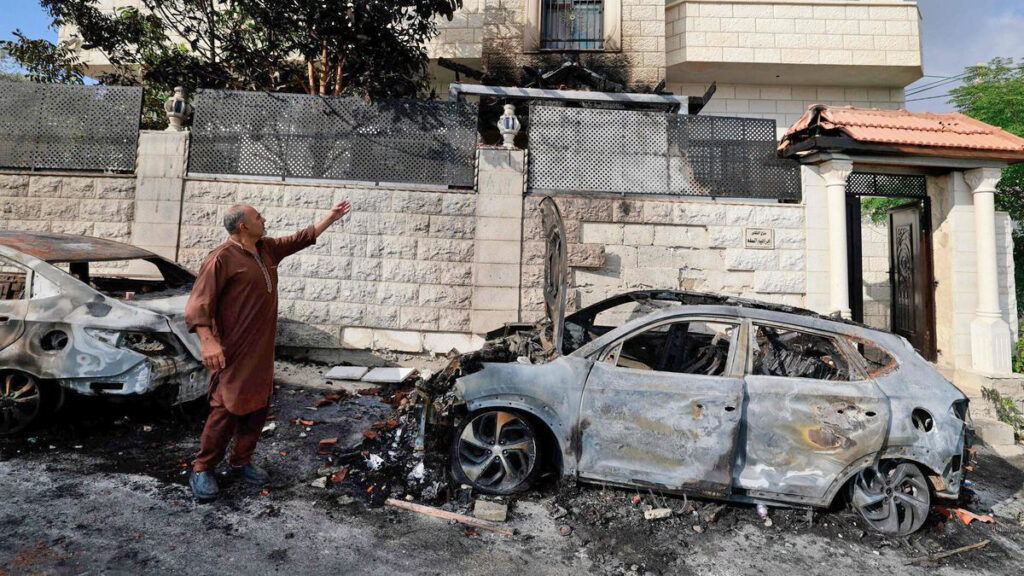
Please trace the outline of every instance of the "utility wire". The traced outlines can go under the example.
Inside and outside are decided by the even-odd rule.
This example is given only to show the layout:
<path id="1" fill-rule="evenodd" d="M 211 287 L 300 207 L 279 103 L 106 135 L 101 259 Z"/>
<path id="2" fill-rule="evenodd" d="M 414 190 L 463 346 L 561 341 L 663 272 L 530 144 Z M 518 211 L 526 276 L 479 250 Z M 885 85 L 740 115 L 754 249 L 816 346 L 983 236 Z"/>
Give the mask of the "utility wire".
<path id="1" fill-rule="evenodd" d="M 910 88 L 907 95 L 923 92 L 939 86 L 951 83 L 962 79 L 968 75 L 966 73 L 961 75 L 941 80 Z"/>
<path id="2" fill-rule="evenodd" d="M 946 93 L 934 96 L 925 97 L 909 99 L 905 100 L 905 102 L 910 102 L 935 99 L 939 98 L 948 97 L 950 93 Z"/>
<path id="3" fill-rule="evenodd" d="M 934 90 L 934 89 L 949 85 L 955 83 L 960 83 L 962 79 L 958 79 L 954 80 L 950 80 L 936 85 L 921 89 L 913 89 L 905 93 L 905 96 L 915 95 Z"/>

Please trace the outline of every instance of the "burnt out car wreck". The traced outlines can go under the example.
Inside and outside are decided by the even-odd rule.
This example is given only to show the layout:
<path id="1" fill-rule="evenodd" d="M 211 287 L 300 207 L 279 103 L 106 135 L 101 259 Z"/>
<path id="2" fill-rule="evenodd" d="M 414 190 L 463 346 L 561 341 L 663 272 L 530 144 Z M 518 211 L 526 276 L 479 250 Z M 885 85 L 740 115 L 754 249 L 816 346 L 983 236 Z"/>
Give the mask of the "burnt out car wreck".
<path id="1" fill-rule="evenodd" d="M 0 231 L 0 435 L 16 434 L 27 429 L 58 408 L 67 390 L 83 395 L 122 398 L 147 396 L 172 404 L 193 400 L 205 393 L 207 375 L 200 361 L 199 341 L 185 329 L 183 312 L 195 276 L 176 264 L 146 250 L 104 239 L 58 234 Z"/>
<path id="2" fill-rule="evenodd" d="M 428 421 L 446 428 L 451 438 L 449 468 L 454 479 L 486 494 L 510 494 L 527 489 L 546 465 L 581 481 L 694 495 L 737 502 L 820 508 L 845 498 L 877 532 L 906 536 L 921 526 L 933 501 L 959 497 L 971 429 L 967 398 L 898 336 L 804 310 L 720 296 L 669 291 L 634 292 L 610 298 L 565 317 L 565 254 L 560 217 L 553 200 L 541 202 L 548 241 L 545 294 L 549 321 L 540 327 L 506 326 L 483 350 L 463 356 L 419 387 L 429 396 Z"/>

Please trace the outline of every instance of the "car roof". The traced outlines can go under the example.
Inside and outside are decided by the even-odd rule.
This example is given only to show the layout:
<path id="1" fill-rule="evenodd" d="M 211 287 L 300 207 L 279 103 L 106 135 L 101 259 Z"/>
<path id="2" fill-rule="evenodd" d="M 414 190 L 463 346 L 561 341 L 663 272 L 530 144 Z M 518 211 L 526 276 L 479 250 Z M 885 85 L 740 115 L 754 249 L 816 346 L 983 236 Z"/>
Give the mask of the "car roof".
<path id="1" fill-rule="evenodd" d="M 154 253 L 131 245 L 100 238 L 77 235 L 43 232 L 13 231 L 0 231 L 0 244 L 50 263 L 69 262 L 92 262 L 134 259 L 141 258 L 145 259 L 157 257 Z"/>

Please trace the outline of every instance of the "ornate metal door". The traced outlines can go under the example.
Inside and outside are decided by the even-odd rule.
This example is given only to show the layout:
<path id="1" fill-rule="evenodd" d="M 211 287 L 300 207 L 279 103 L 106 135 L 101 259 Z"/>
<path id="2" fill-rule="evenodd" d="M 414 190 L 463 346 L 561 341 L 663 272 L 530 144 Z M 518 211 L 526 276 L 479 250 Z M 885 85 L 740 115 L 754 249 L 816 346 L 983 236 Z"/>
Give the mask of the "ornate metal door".
<path id="1" fill-rule="evenodd" d="M 922 200 L 889 210 L 889 222 L 891 298 L 891 326 L 893 332 L 907 339 L 922 356 L 929 360 L 936 360 L 934 333 L 933 288 L 930 239 L 925 210 L 926 202 Z"/>

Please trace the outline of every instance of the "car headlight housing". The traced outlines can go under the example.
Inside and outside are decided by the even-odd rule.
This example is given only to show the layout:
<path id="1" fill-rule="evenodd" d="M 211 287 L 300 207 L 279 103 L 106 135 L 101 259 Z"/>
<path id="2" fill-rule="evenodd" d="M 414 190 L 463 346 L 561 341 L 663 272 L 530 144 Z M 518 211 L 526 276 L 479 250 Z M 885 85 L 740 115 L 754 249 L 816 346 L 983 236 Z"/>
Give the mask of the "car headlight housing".
<path id="1" fill-rule="evenodd" d="M 86 333 L 108 346 L 129 350 L 148 356 L 157 355 L 162 355 L 175 352 L 173 346 L 165 339 L 163 334 L 156 333 L 124 331 L 96 328 L 85 328 Z"/>

